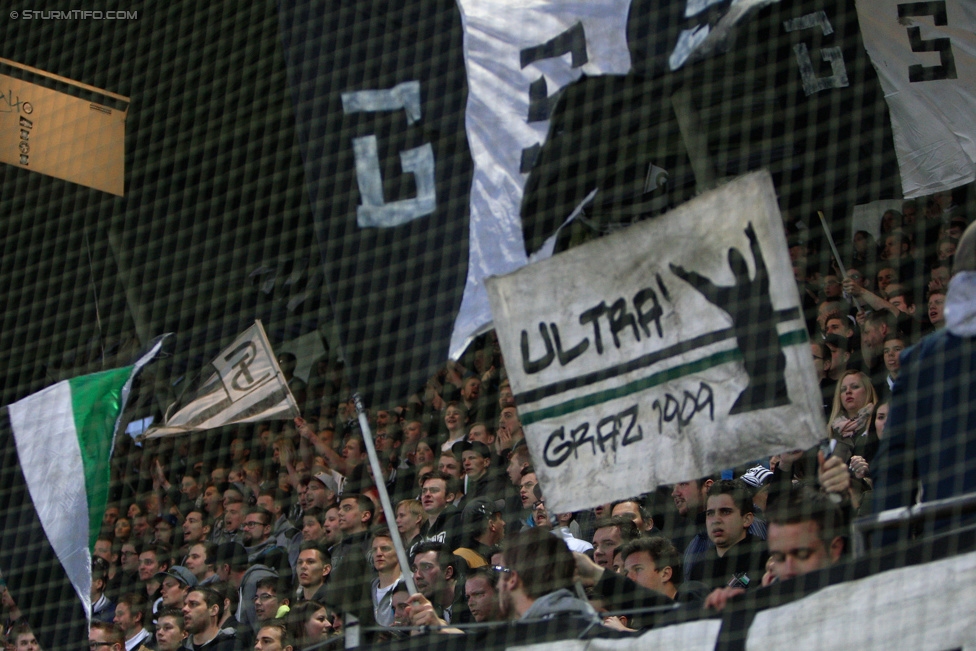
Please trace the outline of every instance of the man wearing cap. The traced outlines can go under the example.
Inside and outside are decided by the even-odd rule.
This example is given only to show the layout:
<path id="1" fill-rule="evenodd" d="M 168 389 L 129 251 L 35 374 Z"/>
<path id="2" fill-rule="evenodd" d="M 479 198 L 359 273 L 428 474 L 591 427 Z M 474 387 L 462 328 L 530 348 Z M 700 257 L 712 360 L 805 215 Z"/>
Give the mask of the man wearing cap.
<path id="1" fill-rule="evenodd" d="M 158 611 L 164 608 L 182 609 L 184 599 L 189 589 L 198 585 L 198 581 L 195 575 L 186 567 L 177 565 L 164 572 L 157 573 L 156 578 L 161 581 L 161 607 L 154 610 Z"/>
<path id="2" fill-rule="evenodd" d="M 306 508 L 317 507 L 327 510 L 336 503 L 336 496 L 338 492 L 338 485 L 335 478 L 331 473 L 325 472 L 321 472 L 313 476 L 309 482 L 306 497 Z"/>
<path id="3" fill-rule="evenodd" d="M 477 498 L 467 503 L 462 512 L 461 519 L 461 532 L 462 546 L 454 550 L 455 554 L 464 558 L 470 568 L 474 568 L 489 564 L 491 554 L 504 538 L 505 532 L 505 523 L 503 519 L 504 500 L 492 500 Z"/>
<path id="4" fill-rule="evenodd" d="M 976 490 L 976 436 L 972 426 L 976 401 L 976 225 L 969 225 L 959 242 L 945 301 L 945 328 L 932 333 L 901 355 L 900 369 L 892 391 L 891 405 L 883 439 L 873 465 L 875 512 L 914 504 L 917 484 L 921 483 L 923 501 L 936 501 Z M 933 523 L 937 530 L 959 527 L 972 522 L 974 515 L 952 514 Z M 884 542 L 893 542 L 887 536 Z"/>

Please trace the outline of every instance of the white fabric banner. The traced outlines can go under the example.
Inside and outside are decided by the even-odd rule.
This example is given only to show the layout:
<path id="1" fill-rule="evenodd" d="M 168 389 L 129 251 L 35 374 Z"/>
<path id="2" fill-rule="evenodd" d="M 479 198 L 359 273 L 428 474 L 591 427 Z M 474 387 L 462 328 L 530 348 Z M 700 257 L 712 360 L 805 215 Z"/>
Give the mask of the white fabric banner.
<path id="1" fill-rule="evenodd" d="M 808 340 L 771 178 L 765 171 L 746 176 L 699 197 L 666 214 L 487 282 L 494 320 L 531 453 L 550 511 L 576 511 L 654 489 L 658 485 L 697 478 L 744 462 L 815 444 L 826 432 Z"/>
<path id="2" fill-rule="evenodd" d="M 649 649 L 660 649 L 688 651 L 713 651 L 723 622 L 719 619 L 710 619 L 678 624 L 648 631 L 632 638 L 612 639 L 562 640 L 556 642 L 510 647 L 505 651 L 639 651 Z"/>
<path id="3" fill-rule="evenodd" d="M 584 3 L 557 3 L 550 0 L 459 0 L 464 34 L 464 48 L 469 90 L 466 114 L 466 130 L 474 167 L 470 201 L 470 242 L 467 279 L 450 346 L 451 358 L 459 357 L 473 335 L 486 327 L 492 320 L 483 281 L 486 277 L 512 272 L 528 263 L 521 230 L 520 206 L 528 173 L 523 172 L 536 147 L 544 144 L 549 126 L 549 103 L 559 90 L 585 75 L 626 74 L 631 66 L 626 30 L 630 0 L 595 0 Z"/>
<path id="4" fill-rule="evenodd" d="M 956 187 L 976 180 L 976 121 L 973 116 L 976 99 L 976 4 L 971 0 L 941 0 L 926 2 L 905 2 L 897 0 L 857 0 L 856 5 L 863 40 L 886 96 L 905 198 L 913 198 Z"/>
<path id="5" fill-rule="evenodd" d="M 917 651 L 947 651 L 951 649 L 976 650 L 976 552 L 957 557 L 890 571 L 860 580 L 831 586 L 785 606 L 765 610 L 757 614 L 749 630 L 746 645 L 747 651 L 768 651 L 772 649 L 816 649 L 820 651 L 862 649 L 911 649 Z"/>
<path id="6" fill-rule="evenodd" d="M 163 426 L 148 429 L 145 438 L 152 438 L 220 427 L 236 423 L 290 419 L 300 415 L 298 407 L 288 387 L 260 320 L 238 337 L 211 362 L 213 371 L 196 390 L 188 391 L 169 408 Z"/>

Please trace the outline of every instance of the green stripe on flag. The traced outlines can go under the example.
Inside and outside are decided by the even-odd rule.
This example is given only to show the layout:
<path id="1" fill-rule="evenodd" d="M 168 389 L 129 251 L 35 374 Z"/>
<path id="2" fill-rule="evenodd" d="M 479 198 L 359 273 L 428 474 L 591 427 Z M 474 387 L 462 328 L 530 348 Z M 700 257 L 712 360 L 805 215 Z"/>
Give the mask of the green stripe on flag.
<path id="1" fill-rule="evenodd" d="M 804 344 L 809 342 L 809 335 L 805 329 L 800 329 L 781 334 L 778 338 L 781 346 L 783 347 L 800 344 Z"/>
<path id="2" fill-rule="evenodd" d="M 89 507 L 89 549 L 93 548 L 101 527 L 101 521 L 106 507 L 110 482 L 110 457 L 116 424 L 122 409 L 122 389 L 135 368 L 130 366 L 84 376 L 69 380 L 74 418 L 85 476 L 85 484 Z"/>
<path id="3" fill-rule="evenodd" d="M 575 412 L 585 408 L 644 391 L 666 382 L 711 368 L 728 362 L 742 359 L 741 351 L 737 348 L 715 353 L 704 358 L 669 368 L 618 387 L 583 396 L 549 407 L 526 413 L 520 417 L 522 424 L 526 425 Z M 806 330 L 795 330 L 778 335 L 781 347 L 805 343 L 809 340 Z"/>

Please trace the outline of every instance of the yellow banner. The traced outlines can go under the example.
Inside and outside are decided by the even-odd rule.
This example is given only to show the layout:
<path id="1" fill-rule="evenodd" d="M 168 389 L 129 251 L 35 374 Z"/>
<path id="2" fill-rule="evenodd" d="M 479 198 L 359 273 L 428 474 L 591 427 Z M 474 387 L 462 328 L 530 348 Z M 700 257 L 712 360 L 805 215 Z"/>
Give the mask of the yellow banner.
<path id="1" fill-rule="evenodd" d="M 15 166 L 124 197 L 124 154 L 126 110 L 120 110 L 6 75 L 0 74 L 0 161 Z M 2 60 L 6 64 L 66 83 L 93 94 L 118 99 L 128 103 L 128 98 L 8 61 Z"/>

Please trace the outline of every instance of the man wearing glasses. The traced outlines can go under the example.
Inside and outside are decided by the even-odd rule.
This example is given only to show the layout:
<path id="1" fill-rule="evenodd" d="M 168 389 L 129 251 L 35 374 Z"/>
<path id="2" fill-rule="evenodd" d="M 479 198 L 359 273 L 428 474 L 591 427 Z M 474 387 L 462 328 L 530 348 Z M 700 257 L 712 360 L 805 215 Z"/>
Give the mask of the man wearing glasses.
<path id="1" fill-rule="evenodd" d="M 288 611 L 289 601 L 287 589 L 278 577 L 269 576 L 258 581 L 255 594 L 253 599 L 257 618 L 260 628 L 276 618 L 283 617 Z"/>
<path id="2" fill-rule="evenodd" d="M 278 570 L 279 574 L 290 569 L 285 550 L 277 545 L 275 539 L 271 536 L 273 528 L 273 515 L 267 510 L 261 507 L 253 507 L 248 510 L 242 526 L 243 532 L 243 543 L 248 556 L 248 564 L 261 564 Z"/>
<path id="3" fill-rule="evenodd" d="M 139 567 L 139 549 L 135 542 L 125 542 L 120 549 L 120 570 L 121 576 L 116 587 L 116 597 L 122 594 L 138 587 L 139 577 L 138 573 Z"/>
<path id="4" fill-rule="evenodd" d="M 576 565 L 572 554 L 562 539 L 553 535 L 547 529 L 533 528 L 516 534 L 507 541 L 502 556 L 503 564 L 492 568 L 498 576 L 496 587 L 498 594 L 500 612 L 503 618 L 524 620 L 547 619 L 561 615 L 579 617 L 594 623 L 599 623 L 599 616 L 589 603 L 576 597 L 573 591 Z"/>
<path id="5" fill-rule="evenodd" d="M 432 613 L 440 620 L 448 624 L 472 622 L 462 590 L 458 584 L 457 563 L 456 557 L 440 542 L 422 542 L 417 546 L 412 560 L 413 578 L 419 595 L 410 596 L 411 605 L 417 612 L 421 603 L 429 603 L 432 607 Z M 414 625 L 434 625 L 435 621 L 423 621 Z M 423 595 L 421 600 L 414 599 Z"/>
<path id="6" fill-rule="evenodd" d="M 120 629 L 111 623 L 92 620 L 89 635 L 89 651 L 123 651 L 124 641 L 123 635 Z"/>

